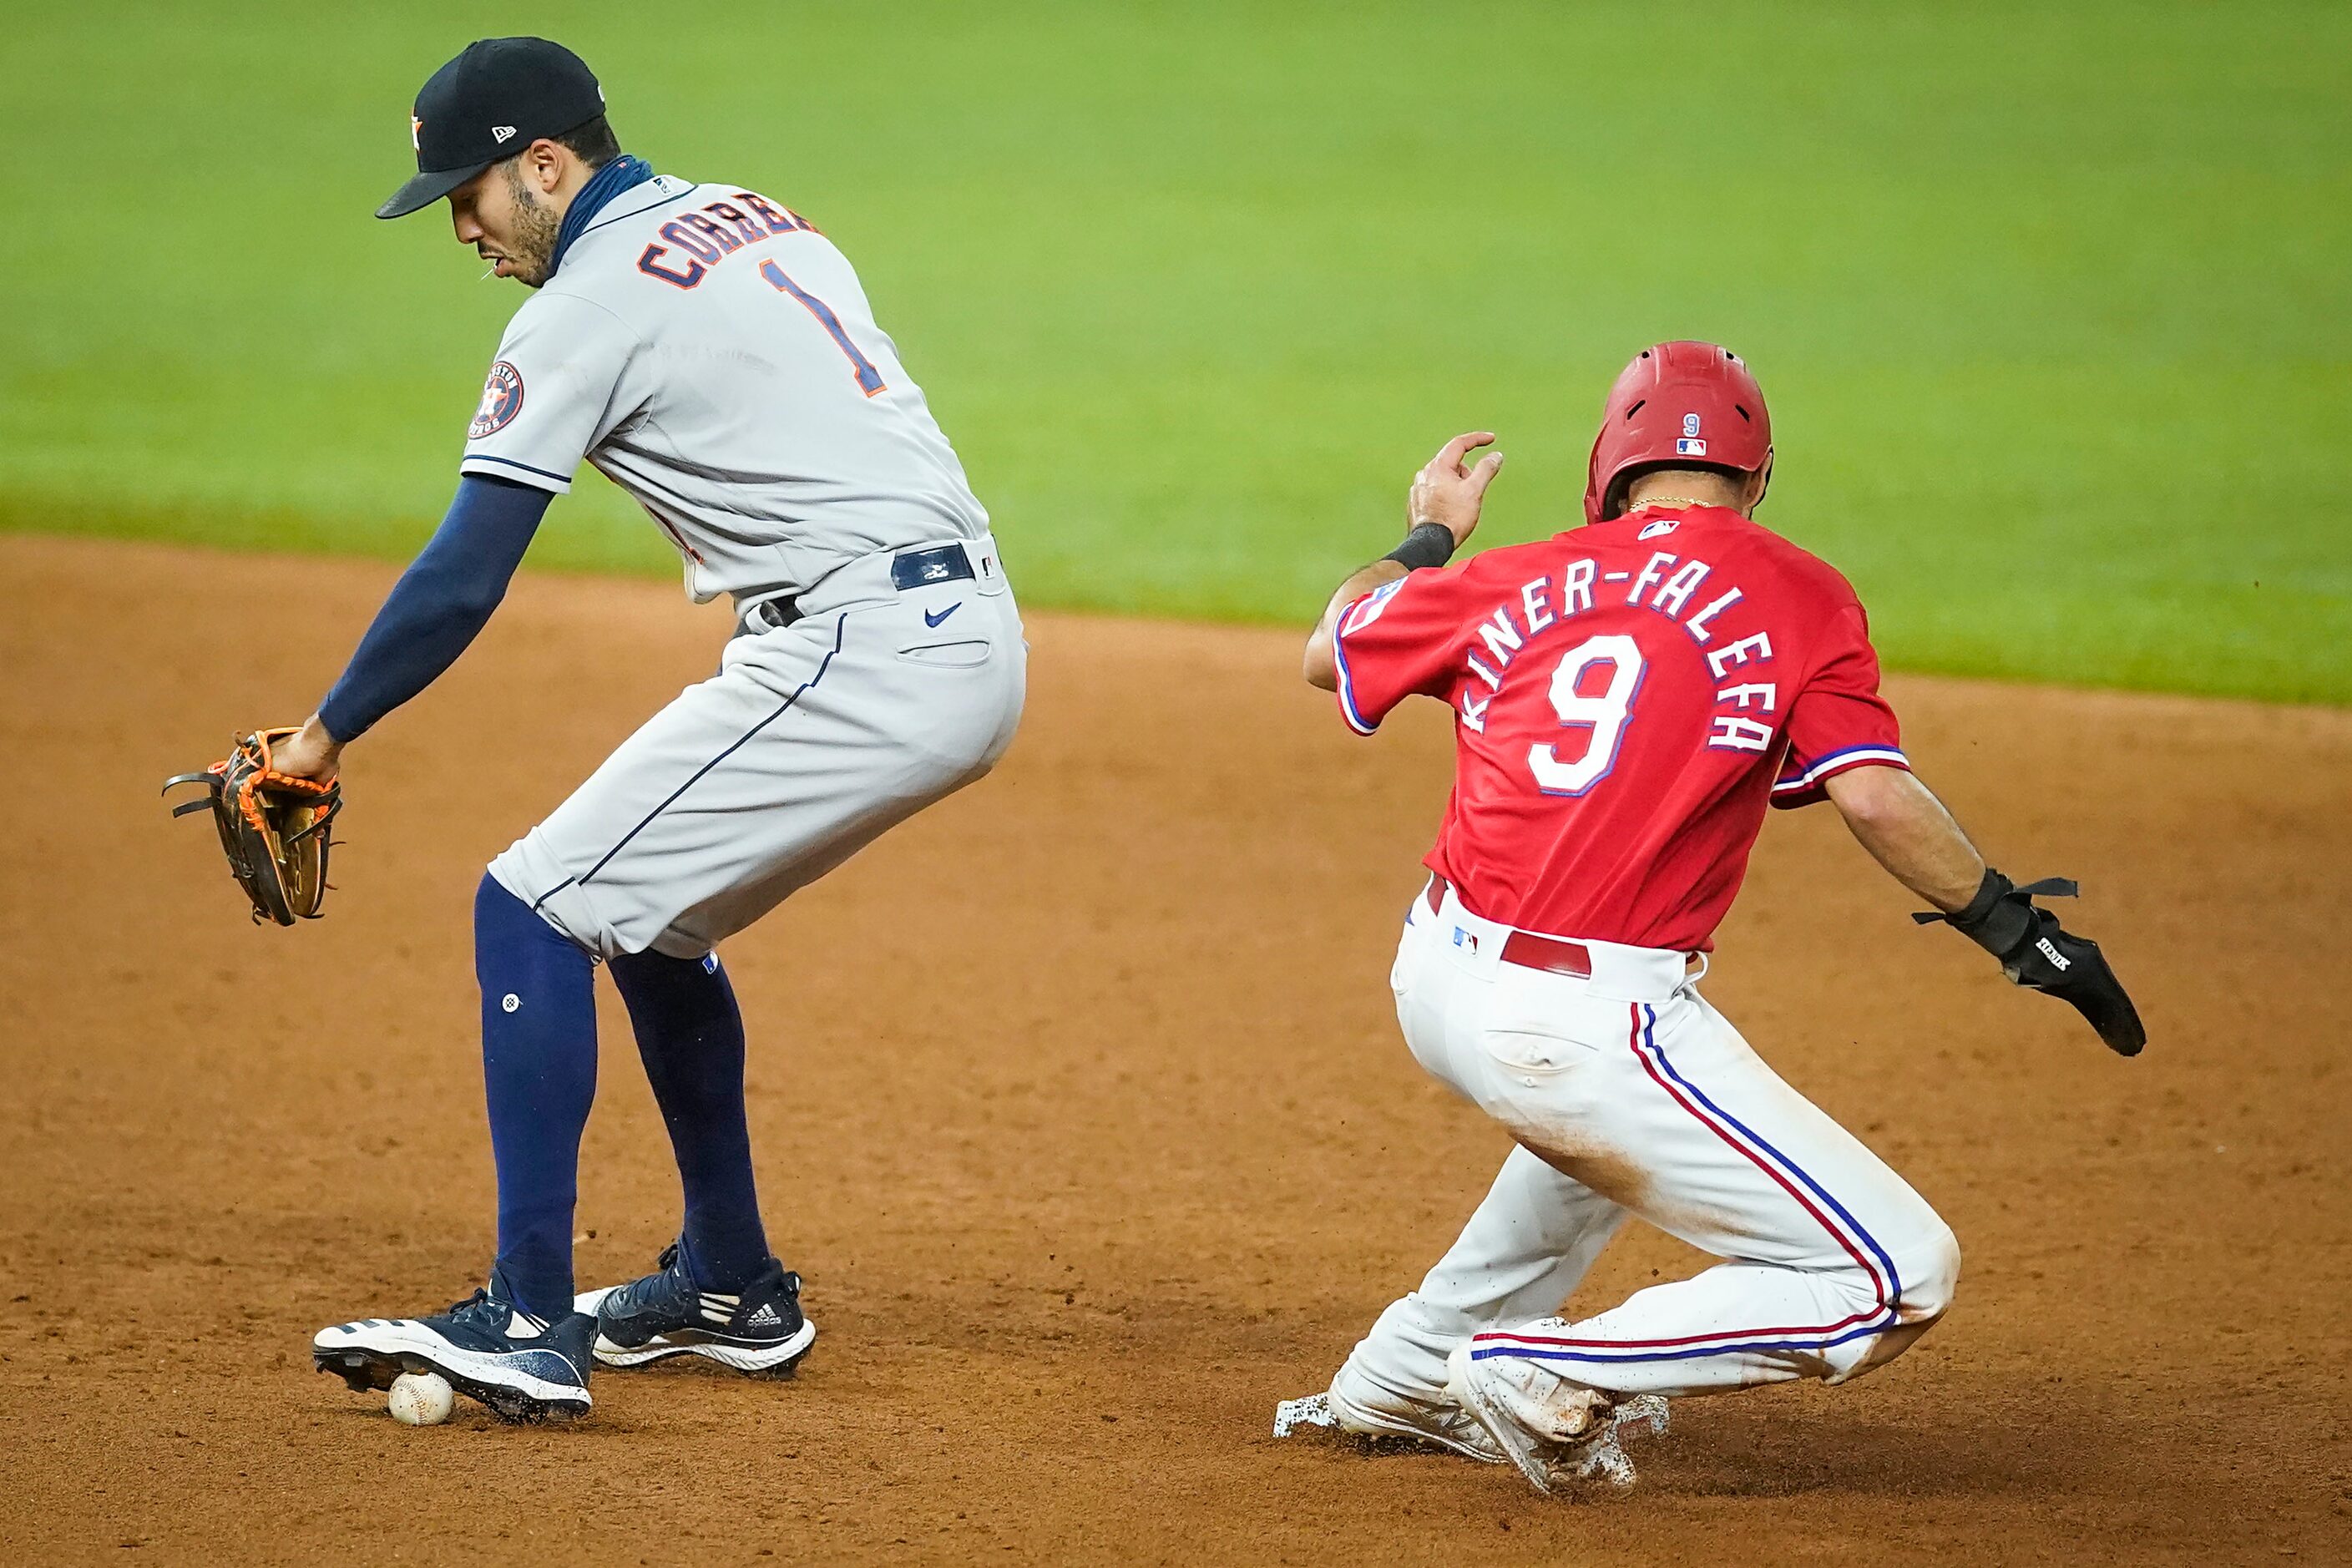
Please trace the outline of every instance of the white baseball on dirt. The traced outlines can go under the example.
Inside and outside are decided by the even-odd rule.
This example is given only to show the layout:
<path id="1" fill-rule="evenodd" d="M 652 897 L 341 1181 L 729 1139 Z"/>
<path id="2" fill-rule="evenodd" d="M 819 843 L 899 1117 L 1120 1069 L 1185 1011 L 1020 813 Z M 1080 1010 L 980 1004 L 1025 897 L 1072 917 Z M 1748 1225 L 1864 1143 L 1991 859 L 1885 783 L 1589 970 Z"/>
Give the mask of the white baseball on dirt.
<path id="1" fill-rule="evenodd" d="M 404 1373 L 392 1383 L 388 1397 L 388 1408 L 394 1420 L 414 1426 L 438 1425 L 448 1418 L 454 1407 L 454 1393 L 449 1384 L 436 1373 Z"/>

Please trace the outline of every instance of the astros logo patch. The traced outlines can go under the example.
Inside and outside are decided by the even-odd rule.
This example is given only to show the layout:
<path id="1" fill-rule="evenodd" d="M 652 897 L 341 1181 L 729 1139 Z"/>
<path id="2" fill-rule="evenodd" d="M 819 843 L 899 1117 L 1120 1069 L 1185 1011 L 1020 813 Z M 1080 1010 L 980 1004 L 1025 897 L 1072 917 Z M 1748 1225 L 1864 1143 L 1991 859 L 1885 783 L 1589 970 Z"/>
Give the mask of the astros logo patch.
<path id="1" fill-rule="evenodd" d="M 521 374 L 512 363 L 500 360 L 491 367 L 478 410 L 469 426 L 468 440 L 479 440 L 509 424 L 523 405 L 524 389 Z"/>

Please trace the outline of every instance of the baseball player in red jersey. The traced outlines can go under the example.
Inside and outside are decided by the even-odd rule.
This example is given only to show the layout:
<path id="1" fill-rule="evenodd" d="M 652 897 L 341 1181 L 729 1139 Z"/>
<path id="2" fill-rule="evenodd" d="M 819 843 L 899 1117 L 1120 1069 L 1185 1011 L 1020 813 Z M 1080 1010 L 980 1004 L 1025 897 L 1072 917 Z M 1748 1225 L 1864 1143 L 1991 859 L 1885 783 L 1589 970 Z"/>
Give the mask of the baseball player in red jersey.
<path id="1" fill-rule="evenodd" d="M 1899 1355 L 1947 1310 L 1959 1262 L 1954 1233 L 1899 1175 L 1769 1069 L 1698 989 L 1715 929 L 1734 900 L 1767 808 L 1829 800 L 1885 868 L 1997 957 L 2011 980 L 2068 999 L 2126 1056 L 2146 1039 L 2131 1004 L 2095 944 L 2066 932 L 2032 895 L 2074 890 L 2060 881 L 2019 888 L 1990 868 L 1907 763 L 1855 592 L 1833 568 L 1750 520 L 1772 469 L 1769 417 L 1759 388 L 1738 356 L 1712 344 L 1674 342 L 1643 352 L 1612 387 L 1591 459 L 1584 527 L 1438 570 L 1472 531 L 1501 455 L 1463 464 L 1491 435 L 1458 437 L 1415 479 L 1407 543 L 1344 583 L 1307 645 L 1305 673 L 1365 735 L 1409 695 L 1436 698 L 1454 710 L 1456 782 L 1400 945 L 1391 982 L 1407 1045 L 1423 1067 L 1504 1125 L 1518 1143 L 1459 1238 L 1417 1289 L 1386 1310 L 1322 1394 L 1284 1405 L 1277 1432 L 1305 1422 L 1423 1442 L 1517 1468 L 1541 1490 L 1578 1477 L 1630 1484 L 1619 1432 L 1636 1418 L 1663 1428 L 1665 1400 L 1807 1377 L 1842 1383 Z M 1723 1260 L 1580 1321 L 1554 1315 L 1629 1214 Z"/>

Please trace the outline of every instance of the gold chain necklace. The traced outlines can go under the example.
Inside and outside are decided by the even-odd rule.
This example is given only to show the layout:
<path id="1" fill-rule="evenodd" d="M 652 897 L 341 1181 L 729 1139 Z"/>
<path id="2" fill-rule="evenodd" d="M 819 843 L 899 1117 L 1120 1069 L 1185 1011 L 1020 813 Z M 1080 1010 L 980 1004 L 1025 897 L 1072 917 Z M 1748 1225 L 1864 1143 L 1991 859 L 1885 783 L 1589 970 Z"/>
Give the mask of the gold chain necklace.
<path id="1" fill-rule="evenodd" d="M 1628 508 L 1628 512 L 1659 507 L 1675 507 L 1694 508 L 1712 504 L 1691 499 L 1662 496 L 1653 496 L 1633 503 Z"/>

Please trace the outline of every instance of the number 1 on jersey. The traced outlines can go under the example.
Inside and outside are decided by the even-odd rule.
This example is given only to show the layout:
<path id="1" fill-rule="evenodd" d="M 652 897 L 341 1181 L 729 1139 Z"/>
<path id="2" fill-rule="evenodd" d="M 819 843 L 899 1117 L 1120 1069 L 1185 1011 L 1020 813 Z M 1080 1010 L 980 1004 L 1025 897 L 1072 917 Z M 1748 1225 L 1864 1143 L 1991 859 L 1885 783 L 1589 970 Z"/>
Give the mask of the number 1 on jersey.
<path id="1" fill-rule="evenodd" d="M 869 398 L 887 389 L 879 373 L 851 342 L 835 312 L 824 302 L 800 288 L 772 259 L 761 265 L 760 275 L 774 288 L 797 299 L 828 332 L 854 367 L 855 378 L 864 394 Z"/>
<path id="2" fill-rule="evenodd" d="M 1555 745 L 1540 742 L 1529 748 L 1528 763 L 1539 789 L 1545 794 L 1580 796 L 1604 778 L 1612 768 L 1646 666 L 1634 638 L 1622 634 L 1595 635 L 1566 652 L 1552 674 L 1548 694 L 1563 727 L 1590 729 L 1589 740 L 1581 756 L 1570 763 L 1560 762 Z M 1580 695 L 1579 688 L 1591 667 L 1605 662 L 1612 668 L 1605 689 L 1592 695 Z"/>

